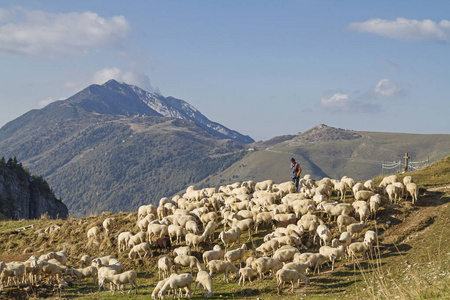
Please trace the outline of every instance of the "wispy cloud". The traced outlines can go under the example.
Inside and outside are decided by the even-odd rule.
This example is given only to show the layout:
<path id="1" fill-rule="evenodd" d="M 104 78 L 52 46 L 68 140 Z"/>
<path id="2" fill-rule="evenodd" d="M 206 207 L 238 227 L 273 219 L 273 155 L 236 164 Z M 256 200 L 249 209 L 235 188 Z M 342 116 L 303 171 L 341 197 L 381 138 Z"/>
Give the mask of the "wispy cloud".
<path id="1" fill-rule="evenodd" d="M 115 80 L 129 84 L 135 85 L 149 92 L 155 92 L 159 93 L 159 90 L 154 88 L 151 84 L 148 76 L 141 72 L 136 71 L 132 70 L 124 71 L 119 68 L 116 67 L 112 68 L 105 68 L 97 71 L 94 75 L 92 81 L 97 84 L 102 84 L 111 79 L 115 79 Z"/>
<path id="2" fill-rule="evenodd" d="M 347 29 L 369 33 L 400 40 L 428 40 L 446 43 L 450 42 L 450 21 L 446 20 L 443 20 L 438 23 L 428 19 L 422 20 L 423 21 L 403 18 L 400 17 L 392 21 L 377 18 L 366 20 L 368 21 L 357 23 L 352 23 L 348 25 Z"/>
<path id="3" fill-rule="evenodd" d="M 386 79 L 381 79 L 377 84 L 374 89 L 374 92 L 375 96 L 379 97 L 388 98 L 393 97 L 398 95 L 402 92 L 401 88 L 394 83 L 390 80 L 385 78 Z"/>
<path id="4" fill-rule="evenodd" d="M 28 10 L 20 7 L 9 10 L 4 9 L 0 10 L 0 54 L 10 54 L 31 57 L 40 57 L 51 59 L 66 56 L 81 55 L 100 50 L 105 47 L 120 47 L 121 41 L 127 37 L 130 31 L 130 26 L 127 20 L 122 16 L 115 16 L 108 18 L 100 17 L 96 12 L 68 13 L 50 13 L 42 11 L 32 10 Z"/>

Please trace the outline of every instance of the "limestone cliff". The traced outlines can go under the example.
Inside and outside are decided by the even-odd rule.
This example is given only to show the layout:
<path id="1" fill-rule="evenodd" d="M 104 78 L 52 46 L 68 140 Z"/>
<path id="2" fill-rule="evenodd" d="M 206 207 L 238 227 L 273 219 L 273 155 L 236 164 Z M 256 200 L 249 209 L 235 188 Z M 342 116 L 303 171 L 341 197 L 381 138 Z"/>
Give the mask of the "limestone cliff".
<path id="1" fill-rule="evenodd" d="M 33 219 L 40 218 L 44 213 L 52 218 L 60 218 L 65 219 L 68 215 L 68 210 L 66 206 L 62 201 L 57 199 L 46 181 L 40 176 L 32 175 L 15 159 L 9 159 L 7 163 L 3 158 L 0 161 L 0 214 L 7 218 L 16 219 Z"/>

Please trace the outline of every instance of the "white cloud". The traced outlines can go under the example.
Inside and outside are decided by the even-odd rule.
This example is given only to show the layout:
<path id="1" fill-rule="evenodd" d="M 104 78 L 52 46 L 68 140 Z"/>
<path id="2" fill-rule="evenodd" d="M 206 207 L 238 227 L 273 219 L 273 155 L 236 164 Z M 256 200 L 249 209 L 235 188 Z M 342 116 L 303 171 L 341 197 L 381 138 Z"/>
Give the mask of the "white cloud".
<path id="1" fill-rule="evenodd" d="M 388 79 L 381 79 L 377 84 L 375 87 L 374 92 L 375 96 L 380 97 L 386 98 L 393 97 L 401 93 L 402 90 L 394 83 Z"/>
<path id="2" fill-rule="evenodd" d="M 150 80 L 148 76 L 141 72 L 130 70 L 132 71 L 123 71 L 119 68 L 116 67 L 112 68 L 108 68 L 102 69 L 96 72 L 93 77 L 93 82 L 97 84 L 102 84 L 111 79 L 114 79 L 120 82 L 123 82 L 128 84 L 135 85 L 147 91 L 153 93 L 155 91 L 159 93 L 157 89 L 156 90 L 151 86 Z"/>
<path id="3" fill-rule="evenodd" d="M 447 43 L 450 42 L 450 21 L 446 20 L 443 20 L 439 23 L 426 19 L 422 21 L 403 18 L 398 18 L 393 21 L 376 18 L 359 23 L 352 23 L 348 25 L 347 29 L 369 33 L 401 40 L 428 40 Z"/>
<path id="4" fill-rule="evenodd" d="M 2 9 L 0 12 L 0 26 L 0 53 L 34 57 L 55 58 L 63 56 L 80 55 L 86 54 L 92 51 L 97 51 L 104 47 L 120 46 L 120 42 L 128 36 L 130 29 L 128 22 L 123 16 L 115 16 L 108 18 L 104 18 L 93 12 L 71 13 L 50 13 L 42 11 L 31 11 L 24 8 L 15 8 L 11 10 Z"/>
<path id="5" fill-rule="evenodd" d="M 339 112 L 362 113 L 376 113 L 381 111 L 381 108 L 379 104 L 366 103 L 356 100 L 352 99 L 348 94 L 340 93 L 336 93 L 331 96 L 327 98 L 322 97 L 319 103 L 320 106 L 327 111 L 332 112 Z"/>
<path id="6" fill-rule="evenodd" d="M 38 108 L 42 108 L 55 101 L 55 98 L 54 100 L 51 96 L 50 98 L 43 100 L 39 101 L 38 104 Z"/>

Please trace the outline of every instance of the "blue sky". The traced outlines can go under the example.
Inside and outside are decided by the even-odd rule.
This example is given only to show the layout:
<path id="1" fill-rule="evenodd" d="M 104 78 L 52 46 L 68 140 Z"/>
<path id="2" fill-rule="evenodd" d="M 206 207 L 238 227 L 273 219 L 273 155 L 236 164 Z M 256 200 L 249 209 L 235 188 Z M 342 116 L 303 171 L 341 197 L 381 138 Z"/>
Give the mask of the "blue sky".
<path id="1" fill-rule="evenodd" d="M 259 140 L 265 140 L 279 135 L 299 133 L 321 123 L 336 127 L 355 130 L 419 133 L 450 133 L 450 1 L 262 1 L 90 1 L 0 1 L 0 127 L 32 109 L 40 108 L 53 101 L 67 98 L 93 83 L 101 84 L 111 78 L 189 102 L 210 119 Z"/>

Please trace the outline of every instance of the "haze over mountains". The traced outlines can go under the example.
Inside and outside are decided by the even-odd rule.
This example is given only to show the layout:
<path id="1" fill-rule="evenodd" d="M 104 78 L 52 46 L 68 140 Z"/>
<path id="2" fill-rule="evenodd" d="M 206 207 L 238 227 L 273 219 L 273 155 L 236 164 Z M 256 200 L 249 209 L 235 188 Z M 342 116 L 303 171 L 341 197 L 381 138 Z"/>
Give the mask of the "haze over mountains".
<path id="1" fill-rule="evenodd" d="M 270 178 L 280 182 L 288 180 L 289 159 L 293 156 L 301 163 L 304 171 L 318 178 L 326 176 L 340 178 L 343 174 L 363 180 L 381 174 L 380 161 L 393 160 L 408 151 L 415 159 L 440 159 L 450 154 L 450 135 L 423 135 L 357 132 L 320 125 L 299 135 L 276 137 L 267 141 L 256 143 L 249 137 L 210 120 L 185 101 L 147 92 L 137 87 L 111 80 L 102 85 L 91 85 L 68 99 L 55 102 L 39 110 L 33 110 L 10 122 L 0 129 L 0 156 L 15 157 L 33 173 L 42 174 L 55 192 L 68 207 L 71 214 L 83 215 L 105 211 L 115 212 L 136 210 L 139 205 L 158 202 L 161 197 L 169 197 L 193 184 L 199 187 L 226 184 L 242 180 L 262 180 Z"/>

